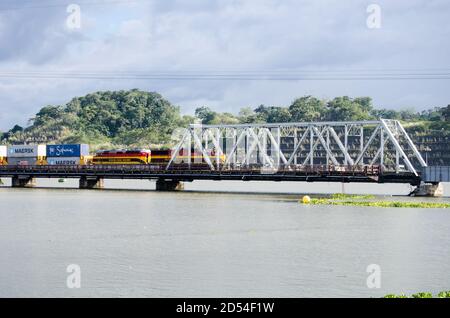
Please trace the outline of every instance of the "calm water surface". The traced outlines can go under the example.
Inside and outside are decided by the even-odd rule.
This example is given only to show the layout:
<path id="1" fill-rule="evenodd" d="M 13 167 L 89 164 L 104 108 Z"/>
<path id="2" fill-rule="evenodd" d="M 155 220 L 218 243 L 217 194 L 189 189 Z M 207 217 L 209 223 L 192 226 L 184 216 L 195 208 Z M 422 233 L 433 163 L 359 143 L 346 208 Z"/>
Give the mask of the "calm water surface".
<path id="1" fill-rule="evenodd" d="M 301 193 L 322 192 L 340 192 L 342 185 L 275 183 L 195 183 L 186 185 L 189 191 L 177 193 L 129 190 L 28 189 L 0 188 L 0 297 L 56 296 L 69 297 L 93 296 L 148 297 L 340 297 L 378 297 L 388 293 L 450 290 L 450 211 L 446 209 L 391 209 L 327 206 L 307 206 L 296 203 Z M 345 192 L 408 193 L 407 186 L 391 186 L 345 185 Z M 378 264 L 381 268 L 381 289 L 368 289 L 366 284 L 368 264 Z M 81 289 L 69 289 L 66 285 L 68 264 L 78 264 L 81 269 Z M 153 189 L 155 183 L 130 181 L 126 187 L 138 189 Z M 68 187 L 76 185 L 76 180 L 63 183 L 40 181 L 39 186 Z M 110 188 L 122 187 L 124 183 L 111 181 L 106 184 Z M 241 194 L 245 191 L 274 192 L 268 193 Z M 206 192 L 207 188 L 221 193 Z M 298 194 L 284 194 L 280 192 L 294 192 Z"/>

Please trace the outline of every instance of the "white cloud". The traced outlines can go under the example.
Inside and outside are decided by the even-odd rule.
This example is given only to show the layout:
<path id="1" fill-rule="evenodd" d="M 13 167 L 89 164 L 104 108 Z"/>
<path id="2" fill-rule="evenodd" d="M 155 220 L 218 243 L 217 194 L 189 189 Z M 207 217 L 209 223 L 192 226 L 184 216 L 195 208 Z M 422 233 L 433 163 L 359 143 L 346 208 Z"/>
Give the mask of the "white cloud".
<path id="1" fill-rule="evenodd" d="M 447 21 L 450 10 L 450 4 L 444 0 L 378 1 L 382 9 L 382 29 L 372 31 L 366 27 L 366 7 L 371 1 L 350 1 L 244 0 L 191 1 L 168 0 L 162 1 L 142 1 L 101 5 L 82 5 L 83 28 L 78 32 L 69 32 L 63 28 L 66 16 L 65 7 L 48 10 L 21 10 L 10 12 L 0 12 L 0 70 L 33 71 L 128 72 L 145 71 L 216 72 L 221 71 L 311 69 L 315 70 L 382 69 L 398 69 L 445 68 L 450 71 L 448 62 L 450 26 Z M 260 104 L 286 105 L 296 97 L 306 94 L 328 97 L 347 94 L 352 96 L 369 95 L 381 106 L 397 107 L 412 106 L 418 109 L 448 104 L 448 81 L 274 81 L 214 81 L 194 80 L 190 81 L 126 80 L 19 80 L 2 78 L 0 82 L 0 129 L 6 129 L 16 122 L 23 123 L 42 106 L 49 103 L 65 103 L 75 95 L 81 95 L 97 90 L 139 88 L 152 91 L 158 91 L 174 103 L 180 105 L 185 113 L 190 112 L 197 106 L 206 104 L 225 111 L 235 111 L 244 106 L 256 106 Z"/>

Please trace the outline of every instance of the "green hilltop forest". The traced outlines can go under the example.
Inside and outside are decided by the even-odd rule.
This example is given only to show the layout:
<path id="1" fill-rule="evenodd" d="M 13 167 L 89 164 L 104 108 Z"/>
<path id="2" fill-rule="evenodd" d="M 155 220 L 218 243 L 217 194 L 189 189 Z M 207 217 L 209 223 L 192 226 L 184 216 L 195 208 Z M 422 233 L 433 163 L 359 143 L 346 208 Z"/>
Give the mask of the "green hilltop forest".
<path id="1" fill-rule="evenodd" d="M 65 105 L 49 105 L 44 107 L 30 120 L 28 128 L 16 125 L 10 130 L 0 134 L 2 144 L 37 143 L 89 143 L 95 150 L 116 147 L 134 147 L 143 146 L 155 148 L 169 146 L 171 142 L 170 138 L 172 130 L 177 127 L 185 127 L 190 123 L 200 120 L 205 124 L 266 123 L 300 121 L 322 121 L 363 120 L 383 118 L 402 120 L 413 134 L 425 135 L 431 132 L 441 135 L 450 135 L 450 106 L 432 109 L 418 113 L 411 110 L 398 111 L 374 108 L 370 97 L 362 97 L 352 98 L 344 96 L 328 100 L 321 99 L 311 96 L 300 97 L 287 106 L 269 106 L 261 105 L 255 108 L 249 107 L 243 108 L 236 114 L 216 112 L 205 106 L 197 108 L 192 116 L 181 114 L 179 107 L 172 104 L 157 93 L 134 89 L 127 91 L 111 91 L 97 92 L 74 98 Z"/>

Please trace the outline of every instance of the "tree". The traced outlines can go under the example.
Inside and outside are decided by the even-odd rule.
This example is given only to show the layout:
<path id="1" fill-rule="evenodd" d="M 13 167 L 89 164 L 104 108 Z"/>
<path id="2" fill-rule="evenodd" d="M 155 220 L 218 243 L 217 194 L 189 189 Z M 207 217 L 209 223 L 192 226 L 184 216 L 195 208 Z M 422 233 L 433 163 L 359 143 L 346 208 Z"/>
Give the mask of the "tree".
<path id="1" fill-rule="evenodd" d="M 201 107 L 197 108 L 195 111 L 195 116 L 201 120 L 203 124 L 210 124 L 214 119 L 216 115 L 217 114 L 208 107 L 204 106 Z"/>
<path id="2" fill-rule="evenodd" d="M 220 124 L 237 124 L 239 123 L 239 119 L 234 115 L 230 113 L 224 112 L 226 113 L 216 113 L 215 117 L 214 118 L 210 123 L 211 124 L 217 125 Z"/>
<path id="3" fill-rule="evenodd" d="M 51 105 L 43 107 L 36 115 L 35 118 L 31 119 L 31 122 L 37 124 L 35 125 L 39 125 L 45 123 L 45 122 L 50 120 L 54 120 L 60 117 L 63 111 L 61 106 L 54 106 Z"/>
<path id="4" fill-rule="evenodd" d="M 324 102 L 314 97 L 310 96 L 305 96 L 295 100 L 289 107 L 289 111 L 291 115 L 293 121 L 301 122 L 318 121 L 324 118 L 326 110 Z"/>
<path id="5" fill-rule="evenodd" d="M 19 125 L 16 124 L 10 131 L 9 129 L 9 133 L 12 133 L 13 134 L 17 132 L 23 132 L 24 128 Z"/>
<path id="6" fill-rule="evenodd" d="M 250 107 L 244 107 L 246 108 L 242 108 L 239 112 L 238 115 L 240 123 L 257 123 L 258 121 L 258 114 Z"/>
<path id="7" fill-rule="evenodd" d="M 388 109 L 373 109 L 370 113 L 372 114 L 370 115 L 377 119 L 381 118 L 386 119 L 400 119 L 400 117 L 397 111 Z"/>
<path id="8" fill-rule="evenodd" d="M 442 115 L 444 119 L 446 122 L 450 122 L 450 105 L 449 105 L 446 107 L 442 108 Z"/>
<path id="9" fill-rule="evenodd" d="M 422 111 L 420 114 L 415 113 L 415 119 L 419 120 L 434 121 L 438 121 L 443 119 L 443 114 L 442 112 L 444 108 L 435 107 L 435 108 L 430 109 Z"/>
<path id="10" fill-rule="evenodd" d="M 412 109 L 404 109 L 399 112 L 401 121 L 402 120 L 417 120 L 419 116 L 417 116 L 417 113 Z"/>
<path id="11" fill-rule="evenodd" d="M 372 100 L 370 97 L 357 97 L 353 99 L 353 102 L 359 104 L 362 111 L 369 114 L 373 109 Z"/>
<path id="12" fill-rule="evenodd" d="M 254 111 L 257 117 L 257 121 L 258 120 L 265 123 L 267 122 L 269 114 L 269 110 L 268 107 L 264 106 L 265 105 L 261 105 L 254 109 Z"/>
<path id="13" fill-rule="evenodd" d="M 327 119 L 334 121 L 353 121 L 371 119 L 371 114 L 364 110 L 368 109 L 368 104 L 360 104 L 362 100 L 354 100 L 346 96 L 341 97 L 337 97 L 327 103 Z"/>
<path id="14" fill-rule="evenodd" d="M 267 121 L 269 123 L 281 123 L 290 122 L 292 118 L 290 113 L 288 109 L 284 107 L 271 107 L 269 113 L 269 115 Z"/>
<path id="15" fill-rule="evenodd" d="M 261 105 L 254 110 L 254 111 L 257 115 L 257 121 L 259 122 L 276 123 L 280 123 L 287 122 L 291 121 L 291 114 L 290 114 L 288 109 L 284 107 L 267 106 Z"/>

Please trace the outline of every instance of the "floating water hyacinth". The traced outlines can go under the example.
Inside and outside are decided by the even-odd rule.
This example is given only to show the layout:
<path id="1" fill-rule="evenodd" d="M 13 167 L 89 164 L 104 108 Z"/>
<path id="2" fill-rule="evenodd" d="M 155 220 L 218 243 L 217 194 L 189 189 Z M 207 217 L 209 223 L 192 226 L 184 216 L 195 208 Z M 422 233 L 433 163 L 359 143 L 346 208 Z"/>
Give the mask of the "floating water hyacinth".
<path id="1" fill-rule="evenodd" d="M 373 200 L 369 201 L 369 199 L 375 199 L 375 195 L 356 195 L 338 194 L 334 194 L 329 198 L 311 198 L 308 204 L 317 205 L 331 205 L 352 206 L 371 207 L 394 208 L 450 208 L 450 203 L 442 202 L 422 202 L 400 201 L 379 201 Z"/>
<path id="2" fill-rule="evenodd" d="M 442 291 L 435 296 L 437 297 L 433 297 L 433 294 L 429 292 L 421 292 L 413 294 L 410 296 L 403 294 L 395 295 L 397 294 L 389 294 L 384 296 L 383 298 L 450 298 L 450 291 Z"/>

